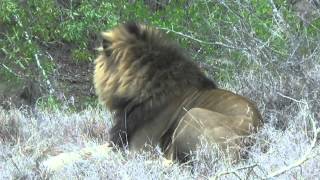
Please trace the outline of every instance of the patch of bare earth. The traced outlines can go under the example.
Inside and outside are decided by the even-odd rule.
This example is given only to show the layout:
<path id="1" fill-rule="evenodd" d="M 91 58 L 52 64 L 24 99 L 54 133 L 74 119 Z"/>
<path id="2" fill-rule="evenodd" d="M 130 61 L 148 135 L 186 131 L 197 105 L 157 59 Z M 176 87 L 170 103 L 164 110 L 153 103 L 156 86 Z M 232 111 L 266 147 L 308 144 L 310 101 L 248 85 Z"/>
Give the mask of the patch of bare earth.
<path id="1" fill-rule="evenodd" d="M 69 102 L 78 108 L 83 109 L 85 102 L 95 97 L 92 80 L 93 66 L 93 62 L 89 61 L 81 62 L 77 62 L 72 58 L 71 53 L 76 47 L 75 45 L 68 43 L 60 43 L 55 43 L 45 47 L 45 49 L 52 58 L 56 66 L 56 70 L 55 77 L 53 78 L 55 86 L 57 90 L 56 94 L 59 99 L 63 101 Z M 94 50 L 90 51 L 94 54 Z"/>

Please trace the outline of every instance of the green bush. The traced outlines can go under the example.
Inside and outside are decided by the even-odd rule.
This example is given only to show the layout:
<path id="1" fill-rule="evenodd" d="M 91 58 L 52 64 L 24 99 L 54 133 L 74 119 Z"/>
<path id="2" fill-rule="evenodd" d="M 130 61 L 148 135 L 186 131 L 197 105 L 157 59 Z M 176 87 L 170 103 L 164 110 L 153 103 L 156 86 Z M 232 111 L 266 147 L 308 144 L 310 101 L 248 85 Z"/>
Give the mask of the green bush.
<path id="1" fill-rule="evenodd" d="M 132 20 L 150 24 L 161 28 L 180 43 L 184 48 L 189 49 L 194 59 L 200 63 L 204 63 L 216 69 L 205 71 L 220 81 L 229 81 L 235 71 L 240 67 L 244 70 L 258 68 L 257 63 L 268 62 L 271 57 L 284 62 L 291 54 L 292 37 L 305 36 L 310 38 L 319 36 L 320 19 L 307 27 L 303 27 L 298 19 L 288 6 L 286 1 L 277 0 L 271 1 L 248 0 L 242 1 L 209 1 L 205 0 L 193 1 L 173 1 L 158 10 L 151 10 L 144 1 L 137 1 L 132 4 L 125 0 L 113 1 L 86 0 L 70 1 L 68 6 L 59 3 L 59 1 L 51 1 L 31 0 L 27 1 L 3 0 L 0 4 L 0 25 L 4 25 L 6 29 L 5 33 L 0 34 L 0 55 L 5 54 L 2 63 L 7 67 L 0 70 L 0 75 L 13 81 L 18 81 L 22 76 L 34 77 L 45 74 L 50 75 L 55 67 L 55 61 L 51 61 L 46 55 L 44 50 L 54 44 L 69 43 L 72 47 L 70 56 L 76 63 L 91 63 L 94 55 L 92 42 L 96 40 L 100 32 L 111 28 L 122 22 Z M 301 54 L 310 53 L 310 48 L 299 47 L 297 51 Z M 268 67 L 276 66 L 280 62 L 268 63 Z M 317 42 L 310 41 L 310 47 L 315 47 Z M 38 69 L 40 64 L 42 69 Z"/>

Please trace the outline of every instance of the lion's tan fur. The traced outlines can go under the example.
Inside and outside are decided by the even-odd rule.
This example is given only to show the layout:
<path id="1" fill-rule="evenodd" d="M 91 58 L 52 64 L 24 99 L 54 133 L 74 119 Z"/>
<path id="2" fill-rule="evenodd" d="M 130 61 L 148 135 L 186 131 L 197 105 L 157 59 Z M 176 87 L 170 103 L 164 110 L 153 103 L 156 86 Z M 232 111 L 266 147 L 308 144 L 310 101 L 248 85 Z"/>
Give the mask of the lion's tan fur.
<path id="1" fill-rule="evenodd" d="M 147 25 L 136 24 L 122 25 L 112 30 L 101 34 L 104 41 L 102 50 L 95 62 L 94 83 L 97 95 L 102 103 L 110 110 L 115 112 L 115 125 L 110 132 L 112 142 L 119 146 L 128 140 L 129 148 L 139 149 L 143 147 L 145 143 L 159 144 L 167 155 L 180 160 L 179 153 L 187 153 L 199 144 L 198 136 L 203 135 L 208 136 L 210 141 L 219 143 L 221 138 L 230 138 L 220 130 L 232 130 L 231 135 L 243 136 L 249 134 L 262 125 L 261 117 L 255 105 L 249 99 L 225 90 L 218 89 L 214 83 L 205 76 L 197 65 L 190 60 L 189 56 L 174 43 L 169 40 L 158 30 Z M 190 121 L 192 113 L 197 121 Z M 203 128 L 196 132 L 194 127 Z M 207 118 L 200 112 L 207 112 Z M 202 123 L 206 126 L 200 126 L 196 123 Z M 189 143 L 186 136 L 191 136 Z M 188 143 L 191 148 L 185 148 Z M 188 125 L 193 123 L 193 127 Z"/>
<path id="2" fill-rule="evenodd" d="M 107 108 L 115 113 L 115 124 L 110 133 L 112 143 L 120 147 L 128 143 L 130 149 L 139 150 L 150 146 L 144 145 L 160 145 L 166 158 L 183 162 L 189 160 L 189 153 L 195 150 L 201 143 L 203 137 L 210 143 L 217 144 L 230 158 L 239 160 L 239 148 L 243 145 L 238 137 L 247 136 L 262 126 L 262 118 L 256 106 L 246 98 L 226 90 L 220 89 L 200 71 L 199 67 L 191 61 L 187 54 L 164 36 L 161 32 L 154 28 L 145 25 L 135 24 L 121 25 L 113 30 L 102 33 L 103 47 L 99 48 L 100 54 L 95 61 L 94 84 L 99 99 Z M 80 151 L 62 154 L 50 158 L 42 164 L 50 170 L 58 170 L 87 156 L 107 156 L 111 148 L 107 144 L 91 148 L 86 148 Z"/>
<path id="3" fill-rule="evenodd" d="M 138 74 L 143 75 L 143 69 L 139 70 L 133 68 L 129 68 L 129 65 L 133 63 L 134 58 L 132 54 L 132 47 L 137 43 L 139 43 L 134 36 L 128 33 L 122 26 L 112 31 L 102 33 L 102 37 L 106 40 L 113 42 L 117 42 L 108 47 L 112 50 L 112 56 L 114 56 L 115 62 L 118 69 L 115 71 L 109 69 L 113 67 L 108 67 L 107 63 L 108 59 L 103 53 L 96 59 L 95 64 L 94 79 L 94 83 L 97 93 L 103 102 L 107 103 L 111 99 L 110 97 L 115 95 L 122 96 L 127 96 L 134 97 L 142 92 L 143 92 L 143 88 L 148 82 L 135 78 L 140 75 Z M 154 30 L 150 31 L 151 34 L 158 34 L 158 32 Z M 130 85 L 133 88 L 129 88 Z"/>

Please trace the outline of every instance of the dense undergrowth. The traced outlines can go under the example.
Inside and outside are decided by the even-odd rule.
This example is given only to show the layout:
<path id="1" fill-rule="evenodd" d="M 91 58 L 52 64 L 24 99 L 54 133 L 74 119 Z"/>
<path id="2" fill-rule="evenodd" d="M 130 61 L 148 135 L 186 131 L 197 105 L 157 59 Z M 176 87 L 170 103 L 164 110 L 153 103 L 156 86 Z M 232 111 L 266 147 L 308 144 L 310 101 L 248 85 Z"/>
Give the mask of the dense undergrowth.
<path id="1" fill-rule="evenodd" d="M 67 110 L 52 110 L 34 109 L 31 113 L 28 108 L 6 110 L 0 109 L 0 138 L 1 142 L 0 149 L 0 165 L 1 169 L 0 178 L 29 179 L 37 178 L 42 179 L 50 178 L 54 179 L 69 178 L 74 179 L 99 178 L 106 179 L 203 179 L 214 178 L 219 179 L 260 179 L 264 178 L 297 179 L 315 179 L 319 173 L 320 148 L 317 141 L 319 132 L 319 115 L 315 109 L 319 109 L 319 105 L 304 95 L 284 95 L 285 88 L 293 89 L 289 93 L 300 93 L 301 89 L 291 85 L 282 87 L 279 80 L 275 78 L 271 79 L 275 86 L 272 90 L 268 89 L 269 83 L 261 82 L 259 78 L 254 78 L 248 73 L 237 76 L 242 79 L 242 83 L 232 84 L 226 84 L 227 87 L 231 86 L 238 92 L 249 96 L 258 103 L 263 113 L 265 125 L 257 134 L 251 135 L 256 142 L 251 148 L 246 150 L 247 157 L 236 164 L 232 164 L 221 156 L 216 148 L 209 147 L 204 143 L 196 153 L 193 168 L 184 165 L 174 164 L 170 166 L 163 165 L 160 151 L 156 149 L 152 152 L 137 153 L 129 152 L 124 153 L 118 152 L 112 152 L 106 157 L 97 156 L 80 160 L 57 172 L 48 172 L 41 164 L 47 157 L 64 152 L 70 152 L 86 147 L 93 147 L 104 143 L 108 138 L 107 130 L 111 127 L 110 113 L 100 108 L 89 108 L 80 112 L 71 112 Z M 309 80 L 319 77 L 320 67 L 315 65 L 305 77 Z M 244 86 L 253 83 L 262 85 L 253 89 Z M 261 99 L 273 98 L 273 102 L 266 102 Z M 318 78 L 313 86 L 319 86 L 320 82 Z M 259 74 L 265 76 L 269 73 Z M 274 90 L 276 94 L 270 95 Z M 308 94 L 313 92 L 308 90 Z"/>
<path id="2" fill-rule="evenodd" d="M 265 68 L 272 71 L 276 74 L 277 68 L 288 60 L 294 58 L 298 59 L 312 53 L 317 46 L 320 23 L 319 19 L 314 21 L 309 26 L 303 26 L 300 20 L 293 11 L 289 2 L 283 1 L 245 1 L 241 2 L 225 1 L 183 1 L 167 3 L 163 1 L 154 8 L 151 8 L 152 3 L 146 3 L 142 1 L 136 1 L 132 3 L 123 0 L 119 1 L 98 1 L 76 0 L 42 1 L 36 0 L 26 1 L 6 0 L 0 2 L 0 68 L 1 85 L 20 88 L 36 81 L 40 94 L 30 94 L 36 98 L 42 97 L 42 103 L 57 103 L 70 98 L 73 86 L 72 82 L 83 82 L 75 77 L 82 72 L 89 76 L 92 72 L 92 62 L 96 54 L 94 49 L 99 46 L 99 32 L 112 28 L 119 23 L 132 20 L 149 24 L 161 28 L 180 43 L 184 47 L 190 50 L 191 54 L 209 75 L 213 75 L 217 82 L 230 82 L 236 71 L 255 70 L 261 70 Z M 90 77 L 84 83 L 84 89 L 76 88 L 80 93 L 74 95 L 76 99 L 80 96 L 92 96 Z M 91 97 L 78 102 L 82 103 L 97 104 Z M 60 98 L 61 91 L 67 98 Z M 75 69 L 75 73 L 70 73 L 70 68 Z M 37 103 L 33 100 L 30 104 Z M 0 87 L 0 92 L 4 91 Z M 11 94 L 19 93 L 15 91 Z M 73 76 L 68 78 L 64 76 Z"/>
<path id="3" fill-rule="evenodd" d="M 41 1 L 35 0 L 25 1 L 5 0 L 0 2 L 0 96 L 3 84 L 22 84 L 27 80 L 38 81 L 43 90 L 43 98 L 38 99 L 34 107 L 6 110 L 0 108 L 0 179 L 14 178 L 21 179 L 74 177 L 72 178 L 145 179 L 206 179 L 210 177 L 226 179 L 256 179 L 265 178 L 298 179 L 313 179 L 319 176 L 320 147 L 318 142 L 320 117 L 320 90 L 320 18 L 307 25 L 302 23 L 290 7 L 288 1 L 246 1 L 180 1 L 153 9 L 140 0 L 132 4 L 125 1 L 88 1 L 84 0 L 66 1 Z M 91 99 L 81 103 L 95 104 L 79 112 L 72 111 L 73 104 L 58 97 L 70 85 L 58 86 L 59 79 L 63 73 L 59 69 L 63 60 L 62 66 L 73 62 L 71 68 L 89 68 L 95 55 L 94 48 L 99 46 L 98 33 L 127 20 L 134 20 L 154 25 L 166 32 L 188 50 L 204 71 L 222 87 L 246 96 L 256 102 L 263 115 L 265 126 L 253 137 L 257 143 L 247 152 L 249 157 L 238 164 L 230 164 L 209 148 L 201 147 L 195 160 L 196 164 L 193 169 L 176 164 L 170 167 L 164 167 L 161 163 L 160 153 L 156 150 L 152 153 L 120 155 L 113 151 L 107 159 L 97 157 L 83 160 L 56 173 L 47 172 L 39 165 L 48 156 L 64 151 L 71 151 L 105 142 L 107 138 L 107 130 L 111 125 L 110 115 L 104 110 L 95 106 L 96 102 Z M 63 54 L 68 53 L 68 56 L 54 56 L 56 52 Z M 67 47 L 71 50 L 66 52 L 58 47 Z M 87 86 L 92 87 L 90 80 Z"/>

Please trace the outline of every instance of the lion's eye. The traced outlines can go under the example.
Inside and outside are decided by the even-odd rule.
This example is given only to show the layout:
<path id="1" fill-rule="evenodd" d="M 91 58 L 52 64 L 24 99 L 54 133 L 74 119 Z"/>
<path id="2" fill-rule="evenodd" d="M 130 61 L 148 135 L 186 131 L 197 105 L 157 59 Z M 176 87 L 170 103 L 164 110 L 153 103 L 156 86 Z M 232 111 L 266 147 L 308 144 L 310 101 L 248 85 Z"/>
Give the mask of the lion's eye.
<path id="1" fill-rule="evenodd" d="M 109 48 L 104 50 L 106 56 L 109 57 L 111 56 L 112 52 L 113 51 Z"/>
<path id="2" fill-rule="evenodd" d="M 105 39 L 103 39 L 102 44 L 102 46 L 106 56 L 109 56 L 107 57 L 111 56 L 112 51 L 110 46 L 113 44 L 109 41 Z"/>
<path id="3" fill-rule="evenodd" d="M 112 43 L 109 41 L 105 39 L 103 39 L 102 44 L 103 49 L 105 50 L 109 48 L 110 47 Z"/>

